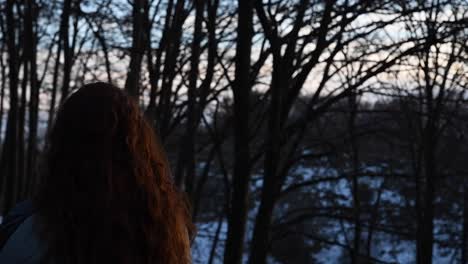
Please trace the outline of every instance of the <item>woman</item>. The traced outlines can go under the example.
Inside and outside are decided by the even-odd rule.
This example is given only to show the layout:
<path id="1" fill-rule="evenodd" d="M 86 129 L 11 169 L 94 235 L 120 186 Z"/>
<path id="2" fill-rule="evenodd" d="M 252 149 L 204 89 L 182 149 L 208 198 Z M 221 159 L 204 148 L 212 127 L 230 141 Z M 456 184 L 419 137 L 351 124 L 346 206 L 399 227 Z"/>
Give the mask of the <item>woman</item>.
<path id="1" fill-rule="evenodd" d="M 173 184 L 166 155 L 153 130 L 134 101 L 121 90 L 107 83 L 95 83 L 86 85 L 72 94 L 61 107 L 50 133 L 46 151 L 45 170 L 42 176 L 40 189 L 37 198 L 33 200 L 34 214 L 23 222 L 8 240 L 0 254 L 0 263 L 2 253 L 14 258 L 14 251 L 21 251 L 20 243 L 30 243 L 29 247 L 35 249 L 25 258 L 43 263 L 144 263 L 179 264 L 190 263 L 190 238 L 192 234 L 192 226 L 186 204 Z"/>

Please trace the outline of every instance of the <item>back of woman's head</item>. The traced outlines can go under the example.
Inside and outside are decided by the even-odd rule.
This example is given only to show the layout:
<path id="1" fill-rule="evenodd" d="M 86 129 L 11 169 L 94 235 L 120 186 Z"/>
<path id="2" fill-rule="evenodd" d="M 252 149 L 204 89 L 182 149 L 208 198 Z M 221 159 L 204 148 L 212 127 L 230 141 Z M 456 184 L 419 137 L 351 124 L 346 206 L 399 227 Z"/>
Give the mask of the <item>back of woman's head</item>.
<path id="1" fill-rule="evenodd" d="M 106 83 L 92 83 L 79 89 L 66 99 L 58 112 L 55 123 L 50 133 L 46 150 L 45 169 L 41 181 L 41 188 L 37 196 L 38 218 L 41 236 L 46 241 L 47 256 L 59 263 L 190 263 L 189 235 L 192 227 L 185 202 L 172 183 L 169 167 L 165 154 L 152 129 L 133 100 L 118 88 Z"/>

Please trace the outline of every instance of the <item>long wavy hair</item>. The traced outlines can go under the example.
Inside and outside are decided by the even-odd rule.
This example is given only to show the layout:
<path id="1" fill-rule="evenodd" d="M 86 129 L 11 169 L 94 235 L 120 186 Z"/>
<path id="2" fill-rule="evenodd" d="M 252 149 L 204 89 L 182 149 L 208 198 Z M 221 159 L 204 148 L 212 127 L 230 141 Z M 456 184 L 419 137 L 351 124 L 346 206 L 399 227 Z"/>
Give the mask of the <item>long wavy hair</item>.
<path id="1" fill-rule="evenodd" d="M 173 183 L 167 158 L 155 132 L 146 120 L 135 101 L 119 88 L 107 83 L 91 83 L 79 89 L 67 98 L 58 111 L 55 123 L 49 134 L 40 189 L 35 200 L 38 216 L 39 234 L 46 244 L 45 259 L 55 263 L 146 263 L 179 264 L 190 263 L 190 240 L 193 229 L 187 206 L 186 200 L 176 189 Z"/>

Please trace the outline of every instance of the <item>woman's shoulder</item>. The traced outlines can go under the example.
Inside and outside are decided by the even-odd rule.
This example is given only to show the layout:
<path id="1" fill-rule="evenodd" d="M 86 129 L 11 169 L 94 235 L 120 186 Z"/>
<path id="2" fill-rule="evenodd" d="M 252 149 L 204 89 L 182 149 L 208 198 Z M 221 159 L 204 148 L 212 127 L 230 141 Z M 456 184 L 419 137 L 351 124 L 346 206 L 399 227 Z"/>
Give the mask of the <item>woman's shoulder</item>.
<path id="1" fill-rule="evenodd" d="M 43 251 L 35 229 L 35 222 L 37 217 L 34 213 L 30 202 L 26 201 L 17 205 L 5 218 L 1 226 L 0 231 L 5 240 L 0 248 L 0 263 L 24 263 L 28 264 L 39 263 Z"/>
<path id="2" fill-rule="evenodd" d="M 39 263 L 43 253 L 43 249 L 41 244 L 38 238 L 34 223 L 35 223 L 36 215 L 31 215 L 24 220 L 17 228 L 14 232 L 8 239 L 3 247 L 0 251 L 0 263 L 21 263 L 30 264 Z"/>

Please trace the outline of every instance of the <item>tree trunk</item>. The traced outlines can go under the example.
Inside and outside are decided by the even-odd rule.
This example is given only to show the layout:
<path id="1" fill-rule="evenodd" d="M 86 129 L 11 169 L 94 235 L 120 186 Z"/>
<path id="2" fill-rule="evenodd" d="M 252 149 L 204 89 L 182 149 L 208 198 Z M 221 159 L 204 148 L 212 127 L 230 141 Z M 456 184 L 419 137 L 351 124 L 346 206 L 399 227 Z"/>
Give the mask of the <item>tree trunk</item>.
<path id="1" fill-rule="evenodd" d="M 434 218 L 434 204 L 435 184 L 436 170 L 434 153 L 435 149 L 435 134 L 433 121 L 431 119 L 424 132 L 423 147 L 423 168 L 423 175 L 424 179 L 422 196 L 422 216 L 419 223 L 421 232 L 419 234 L 418 241 L 417 264 L 427 264 L 432 263 L 434 236 L 433 232 L 434 226 L 433 222 Z"/>
<path id="2" fill-rule="evenodd" d="M 147 56 L 148 64 L 147 64 L 151 87 L 150 91 L 149 102 L 146 112 L 147 116 L 151 118 L 156 118 L 155 107 L 156 109 L 156 100 L 158 84 L 160 78 L 161 72 L 162 56 L 164 52 L 166 52 L 168 44 L 168 32 L 170 31 L 171 23 L 171 15 L 173 7 L 173 0 L 169 0 L 167 4 L 165 21 L 160 40 L 158 48 L 156 50 L 156 56 L 154 66 L 153 64 L 153 60 L 151 44 L 151 25 L 148 20 L 148 24 L 146 25 L 147 43 Z"/>
<path id="3" fill-rule="evenodd" d="M 163 141 L 168 136 L 172 114 L 172 107 L 171 102 L 173 93 L 172 89 L 174 79 L 176 75 L 177 58 L 179 57 L 183 24 L 188 14 L 184 7 L 184 0 L 178 0 L 176 3 L 174 13 L 171 22 L 170 29 L 167 33 L 167 48 L 165 56 L 164 65 L 162 76 L 161 92 L 156 110 L 156 123 Z"/>
<path id="4" fill-rule="evenodd" d="M 244 240 L 248 208 L 248 195 L 250 176 L 249 128 L 249 112 L 251 87 L 250 76 L 251 49 L 253 32 L 253 2 L 248 0 L 239 0 L 238 15 L 237 41 L 235 61 L 236 65 L 235 72 L 235 79 L 233 84 L 234 104 L 234 169 L 233 173 L 231 205 L 228 217 L 228 233 L 224 255 L 224 264 L 237 264 L 242 263 Z"/>
<path id="5" fill-rule="evenodd" d="M 3 195 L 2 214 L 9 210 L 15 203 L 15 194 L 17 190 L 16 182 L 18 170 L 18 153 L 17 149 L 18 139 L 18 95 L 17 91 L 18 83 L 18 67 L 17 50 L 15 41 L 16 37 L 16 29 L 13 8 L 15 1 L 13 0 L 8 0 L 6 3 L 6 10 L 7 36 L 6 36 L 8 55 L 9 79 L 9 88 L 10 96 L 8 118 L 5 139 L 3 146 L 0 164 L 0 174 L 4 177 L 3 186 L 0 186 Z"/>
<path id="6" fill-rule="evenodd" d="M 59 34 L 59 38 L 57 42 L 56 61 L 55 59 L 54 70 L 52 80 L 52 87 L 50 104 L 49 109 L 48 119 L 47 126 L 47 130 L 50 131 L 52 124 L 54 120 L 55 112 L 55 108 L 57 99 L 57 92 L 58 80 L 60 61 L 60 56 L 62 48 L 62 34 Z"/>
<path id="7" fill-rule="evenodd" d="M 420 117 L 423 121 L 424 126 L 421 132 L 422 168 L 421 197 L 421 202 L 422 210 L 418 225 L 419 231 L 417 239 L 417 264 L 427 264 L 432 263 L 434 236 L 434 206 L 435 186 L 437 174 L 436 158 L 437 136 L 440 131 L 437 131 L 438 127 L 438 107 L 435 101 L 442 98 L 435 98 L 435 84 L 432 80 L 431 74 L 432 74 L 430 66 L 432 62 L 431 55 L 431 49 L 433 36 L 431 35 L 433 31 L 431 27 L 428 27 L 428 33 L 422 68 L 424 80 L 424 84 L 423 89 L 420 94 L 423 100 L 422 107 L 423 111 Z M 442 96 L 443 88 L 442 86 L 437 96 Z"/>
<path id="8" fill-rule="evenodd" d="M 133 3 L 132 20 L 133 18 L 132 26 L 133 24 L 132 39 L 132 43 L 130 55 L 130 59 L 129 70 L 125 84 L 125 90 L 132 96 L 137 99 L 139 95 L 139 86 L 141 70 L 141 64 L 142 60 L 145 50 L 145 27 L 144 29 L 145 22 L 148 18 L 148 4 L 147 0 L 134 0 Z"/>
<path id="9" fill-rule="evenodd" d="M 61 98 L 61 103 L 65 100 L 68 95 L 70 88 L 71 69 L 72 63 L 73 51 L 69 43 L 69 21 L 71 9 L 72 0 L 64 0 L 61 19 L 60 30 L 61 34 L 61 38 L 60 38 L 63 43 L 64 60 L 63 73 L 62 91 Z M 60 58 L 60 54 L 58 54 L 58 58 Z"/>
<path id="10" fill-rule="evenodd" d="M 191 57 L 189 77 L 188 97 L 186 114 L 187 119 L 185 135 L 183 137 L 183 147 L 179 149 L 178 165 L 176 169 L 175 180 L 176 186 L 183 187 L 193 201 L 192 193 L 193 189 L 193 183 L 196 171 L 195 168 L 195 147 L 196 141 L 195 139 L 198 126 L 196 118 L 197 111 L 196 108 L 202 106 L 197 106 L 197 84 L 199 72 L 199 67 L 201 48 L 200 46 L 202 38 L 202 24 L 204 3 L 200 0 L 195 0 L 195 6 L 196 12 L 192 46 L 191 51 Z"/>
<path id="11" fill-rule="evenodd" d="M 355 90 L 351 96 L 348 98 L 349 104 L 349 115 L 348 128 L 350 140 L 351 159 L 351 174 L 353 206 L 354 229 L 354 233 L 353 244 L 351 252 L 351 264 L 357 264 L 362 263 L 361 257 L 361 229 L 360 208 L 359 185 L 359 152 L 357 140 L 356 129 L 356 119 L 358 102 L 357 101 L 357 96 Z"/>
<path id="12" fill-rule="evenodd" d="M 261 264 L 265 264 L 269 246 L 269 239 L 270 233 L 271 219 L 273 215 L 273 211 L 275 203 L 274 199 L 275 195 L 273 191 L 272 181 L 266 181 L 265 179 L 264 187 L 262 191 L 260 205 L 257 215 L 254 228 L 250 252 L 249 263 L 254 264 L 258 263 Z M 265 178 L 267 175 L 265 172 Z"/>
<path id="13" fill-rule="evenodd" d="M 463 264 L 467 264 L 468 262 L 468 179 L 464 179 L 464 183 L 463 194 L 464 197 L 463 202 L 463 224 L 462 235 L 461 254 L 461 263 Z"/>
<path id="14" fill-rule="evenodd" d="M 218 243 L 220 235 L 221 230 L 223 223 L 224 216 L 224 212 L 222 211 L 218 217 L 219 218 L 217 224 L 217 226 L 214 239 L 213 240 L 211 247 L 210 252 L 208 263 L 208 264 L 212 264 L 214 260 L 214 258 L 216 254 L 216 250 Z"/>
<path id="15" fill-rule="evenodd" d="M 268 127 L 265 145 L 266 150 L 264 162 L 264 182 L 261 194 L 261 201 L 254 228 L 249 261 L 250 264 L 265 264 L 268 251 L 270 235 L 269 235 L 276 195 L 278 194 L 281 187 L 278 181 L 278 164 L 280 159 L 281 143 L 281 116 L 283 103 L 282 90 L 286 78 L 283 75 L 285 70 L 282 61 L 278 52 L 273 54 L 273 68 L 271 90 L 271 101 L 268 112 Z"/>
<path id="16" fill-rule="evenodd" d="M 6 73 L 5 72 L 5 66 L 3 61 L 3 57 L 1 58 L 0 59 L 1 75 L 1 79 L 0 98 L 0 139 L 3 134 L 3 125 L 4 117 L 3 119 L 4 113 L 4 106 L 5 88 L 6 84 L 5 77 Z M 1 187 L 1 183 L 0 185 Z"/>
<path id="17" fill-rule="evenodd" d="M 28 78 L 30 86 L 29 115 L 29 133 L 27 151 L 26 174 L 28 178 L 25 195 L 31 194 L 35 184 L 36 174 L 37 141 L 38 110 L 39 94 L 39 90 L 37 76 L 36 47 L 37 44 L 36 39 L 36 32 L 34 31 L 34 27 L 37 16 L 35 14 L 35 0 L 28 0 L 27 4 L 25 20 L 26 32 L 30 39 L 28 47 L 26 50 L 28 59 L 30 66 L 30 72 L 29 76 L 24 76 L 24 78 Z"/>
<path id="18" fill-rule="evenodd" d="M 5 47 L 6 45 L 5 43 L 1 43 L 0 56 L 0 65 L 1 69 L 0 70 L 1 75 L 0 102 L 0 139 L 3 134 L 4 114 L 4 101 L 5 95 L 6 79 L 6 66 L 4 60 Z M 0 20 L 1 26 L 0 24 L 2 34 L 5 35 L 4 25 L 4 21 L 2 17 L 0 15 Z M 2 179 L 0 179 L 0 192 L 2 184 L 1 183 Z M 1 196 L 0 199 L 1 201 Z"/>
<path id="19" fill-rule="evenodd" d="M 26 45 L 23 46 L 23 55 L 21 61 L 23 65 L 23 77 L 21 81 L 21 93 L 18 123 L 18 145 L 16 146 L 18 150 L 18 172 L 16 182 L 17 180 L 18 187 L 16 195 L 16 199 L 19 200 L 25 184 L 25 147 L 25 121 L 26 117 L 27 91 L 27 77 L 25 77 L 29 75 L 29 65 L 26 57 L 27 55 L 25 51 Z M 25 37 L 25 38 L 19 41 L 24 44 L 25 44 L 29 37 Z"/>

